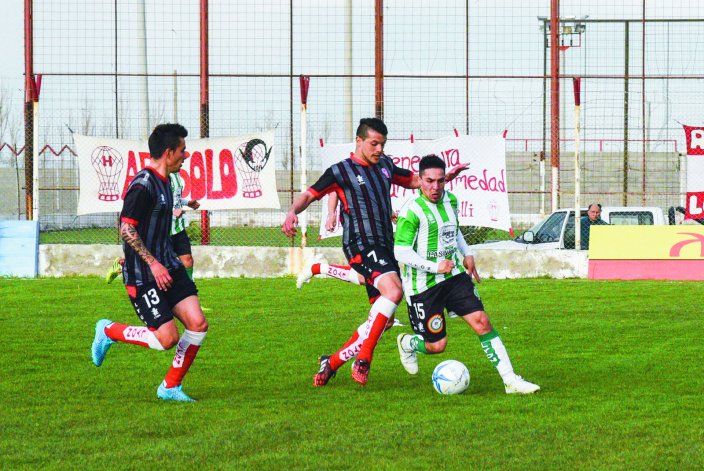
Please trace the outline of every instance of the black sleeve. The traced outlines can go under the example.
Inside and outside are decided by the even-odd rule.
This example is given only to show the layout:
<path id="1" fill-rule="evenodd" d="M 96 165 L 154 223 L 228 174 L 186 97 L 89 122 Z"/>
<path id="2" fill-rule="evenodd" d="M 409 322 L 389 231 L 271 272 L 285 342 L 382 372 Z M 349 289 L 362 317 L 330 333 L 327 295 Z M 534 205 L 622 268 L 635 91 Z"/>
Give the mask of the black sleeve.
<path id="1" fill-rule="evenodd" d="M 308 190 L 314 197 L 318 200 L 327 194 L 335 190 L 338 186 L 331 168 L 328 168 L 321 176 Z"/>
<path id="2" fill-rule="evenodd" d="M 154 199 L 152 194 L 147 188 L 140 184 L 134 184 L 129 188 L 125 198 L 123 208 L 120 215 L 120 222 L 129 222 L 136 226 L 146 221 L 154 206 Z"/>

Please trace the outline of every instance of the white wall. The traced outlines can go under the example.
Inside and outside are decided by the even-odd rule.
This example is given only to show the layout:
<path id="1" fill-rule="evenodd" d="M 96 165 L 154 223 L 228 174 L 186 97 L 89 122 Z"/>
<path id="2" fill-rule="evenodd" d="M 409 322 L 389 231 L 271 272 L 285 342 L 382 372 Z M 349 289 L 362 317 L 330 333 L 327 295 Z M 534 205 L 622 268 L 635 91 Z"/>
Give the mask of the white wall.
<path id="1" fill-rule="evenodd" d="M 301 250 L 297 248 L 267 247 L 193 246 L 195 264 L 195 278 L 228 277 L 278 277 L 298 272 L 304 261 L 320 253 L 333 263 L 345 263 L 341 248 L 318 248 Z M 548 276 L 555 278 L 587 277 L 587 253 L 583 251 L 557 250 L 532 251 L 481 250 L 475 257 L 480 275 L 484 277 L 505 278 L 515 278 Z M 123 254 L 119 245 L 102 245 L 44 244 L 40 246 L 40 276 L 98 275 L 103 276 L 114 258 Z"/>

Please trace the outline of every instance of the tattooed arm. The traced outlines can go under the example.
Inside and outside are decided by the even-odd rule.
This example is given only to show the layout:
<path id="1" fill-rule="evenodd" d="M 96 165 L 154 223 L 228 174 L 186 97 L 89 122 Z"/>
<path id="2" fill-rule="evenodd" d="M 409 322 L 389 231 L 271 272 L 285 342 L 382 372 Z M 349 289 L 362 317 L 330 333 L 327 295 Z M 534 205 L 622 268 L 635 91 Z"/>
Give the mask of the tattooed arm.
<path id="1" fill-rule="evenodd" d="M 123 241 L 133 248 L 140 257 L 150 268 L 157 284 L 160 289 L 165 291 L 171 287 L 172 279 L 168 271 L 148 250 L 139 235 L 134 224 L 126 221 L 122 221 L 120 229 L 120 234 Z"/>

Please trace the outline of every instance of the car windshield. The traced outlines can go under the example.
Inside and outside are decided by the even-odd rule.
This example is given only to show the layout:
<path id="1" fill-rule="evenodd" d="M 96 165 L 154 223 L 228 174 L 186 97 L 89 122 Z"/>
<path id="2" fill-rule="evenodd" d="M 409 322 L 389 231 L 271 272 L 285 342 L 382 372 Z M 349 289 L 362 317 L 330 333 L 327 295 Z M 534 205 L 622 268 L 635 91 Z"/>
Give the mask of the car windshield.
<path id="1" fill-rule="evenodd" d="M 530 230 L 534 232 L 534 243 L 538 243 L 559 242 L 562 229 L 566 214 L 565 212 L 557 212 L 554 213 L 541 223 L 539 223 Z"/>

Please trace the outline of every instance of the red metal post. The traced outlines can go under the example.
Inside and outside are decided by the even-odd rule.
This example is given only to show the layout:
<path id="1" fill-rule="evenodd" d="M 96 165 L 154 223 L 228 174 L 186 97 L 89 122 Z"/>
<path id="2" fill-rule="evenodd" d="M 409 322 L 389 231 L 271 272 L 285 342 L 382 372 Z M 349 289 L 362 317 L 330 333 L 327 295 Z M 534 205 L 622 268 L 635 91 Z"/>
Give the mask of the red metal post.
<path id="1" fill-rule="evenodd" d="M 33 159 L 34 119 L 33 104 L 36 94 L 33 70 L 33 0 L 24 0 L 24 32 L 25 36 L 24 40 L 25 54 L 25 103 L 24 110 L 25 132 L 24 158 L 25 168 L 25 193 L 26 215 L 26 220 L 33 220 Z"/>
<path id="2" fill-rule="evenodd" d="M 550 43 L 551 65 L 551 156 L 553 195 L 553 204 L 552 211 L 556 210 L 559 205 L 559 193 L 560 189 L 559 180 L 560 152 L 560 89 L 559 38 L 558 40 L 560 26 L 559 19 L 559 0 L 551 0 L 550 15 Z"/>
<path id="3" fill-rule="evenodd" d="M 383 47 L 383 0 L 375 0 L 375 116 L 380 119 L 383 119 L 384 113 L 384 80 L 383 57 L 384 48 Z"/>
<path id="4" fill-rule="evenodd" d="M 205 138 L 209 137 L 209 85 L 208 81 L 209 77 L 208 44 L 208 0 L 200 0 L 200 134 L 201 138 Z M 201 211 L 201 245 L 208 245 L 210 242 L 210 224 L 208 211 Z"/>

